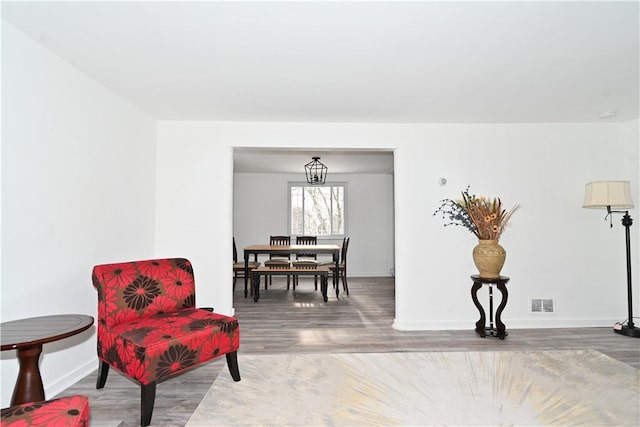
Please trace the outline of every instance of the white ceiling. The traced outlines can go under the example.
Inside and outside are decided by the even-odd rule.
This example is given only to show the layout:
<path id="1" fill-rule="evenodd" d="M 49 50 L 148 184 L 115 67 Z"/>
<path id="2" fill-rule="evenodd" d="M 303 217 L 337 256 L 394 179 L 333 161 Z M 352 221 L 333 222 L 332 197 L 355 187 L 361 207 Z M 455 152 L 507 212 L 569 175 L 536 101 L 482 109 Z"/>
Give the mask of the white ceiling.
<path id="1" fill-rule="evenodd" d="M 148 1 L 110 2 L 82 1 L 43 2 L 2 0 L 2 18 L 91 77 L 159 120 L 426 123 L 591 122 L 632 120 L 639 117 L 639 2 L 458 2 L 345 1 L 341 2 Z M 319 155 L 332 173 L 392 173 L 393 153 L 385 152 L 237 150 L 234 156 L 235 172 L 299 173 L 312 156 Z M 616 111 L 617 115 L 602 121 L 601 112 Z"/>
<path id="2" fill-rule="evenodd" d="M 347 2 L 140 1 L 126 2 L 65 1 L 61 2 L 2 1 L 3 18 L 102 84 L 159 119 L 176 120 L 469 123 L 490 122 L 597 122 L 601 112 L 615 110 L 619 114 L 608 121 L 626 121 L 639 117 L 639 2 L 458 2 L 351 1 Z"/>

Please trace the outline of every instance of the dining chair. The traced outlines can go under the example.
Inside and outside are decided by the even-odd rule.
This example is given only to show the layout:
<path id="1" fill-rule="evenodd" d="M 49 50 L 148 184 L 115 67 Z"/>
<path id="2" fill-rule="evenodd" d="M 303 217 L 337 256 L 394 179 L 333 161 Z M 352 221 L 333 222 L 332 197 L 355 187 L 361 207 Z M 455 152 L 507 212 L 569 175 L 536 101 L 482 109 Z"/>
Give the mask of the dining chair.
<path id="1" fill-rule="evenodd" d="M 350 241 L 350 237 L 345 237 L 342 244 L 338 266 L 339 270 L 339 276 L 342 278 L 343 289 L 348 296 L 349 294 L 347 278 L 347 253 Z M 332 278 L 335 277 L 335 262 L 324 262 L 319 265 L 324 266 L 328 266 L 331 272 Z"/>
<path id="2" fill-rule="evenodd" d="M 293 263 L 294 266 L 303 265 L 298 262 L 300 261 L 309 262 L 314 262 L 317 264 L 317 253 L 296 253 L 296 259 Z M 317 245 L 317 236 L 296 236 L 296 245 Z M 295 289 L 298 283 L 299 276 L 294 276 L 293 281 L 293 288 Z M 314 276 L 314 282 L 315 290 L 319 289 L 318 288 L 318 276 Z"/>
<path id="3" fill-rule="evenodd" d="M 297 269 L 312 270 L 316 270 L 320 264 L 318 262 L 312 259 L 299 259 L 292 261 L 292 266 Z M 295 275 L 293 279 L 293 289 L 295 290 L 298 284 L 298 275 Z M 318 275 L 313 275 L 316 280 L 315 285 L 315 289 L 317 292 L 317 281 Z"/>
<path id="4" fill-rule="evenodd" d="M 281 267 L 285 265 L 289 267 L 291 259 L 291 253 L 288 254 L 279 254 L 275 256 L 273 254 L 269 254 L 269 260 L 265 261 L 264 265 L 267 267 Z M 290 236 L 280 235 L 270 235 L 269 245 L 291 245 L 291 240 Z M 265 279 L 265 289 L 272 284 L 272 277 L 268 275 Z M 287 276 L 287 289 L 291 288 L 290 287 L 291 276 Z"/>
<path id="5" fill-rule="evenodd" d="M 238 278 L 244 279 L 245 265 L 244 261 L 238 262 L 237 248 L 236 245 L 235 238 L 233 238 L 233 289 L 235 292 L 236 282 Z M 259 267 L 261 263 L 256 261 L 248 261 L 248 267 L 249 271 Z"/>

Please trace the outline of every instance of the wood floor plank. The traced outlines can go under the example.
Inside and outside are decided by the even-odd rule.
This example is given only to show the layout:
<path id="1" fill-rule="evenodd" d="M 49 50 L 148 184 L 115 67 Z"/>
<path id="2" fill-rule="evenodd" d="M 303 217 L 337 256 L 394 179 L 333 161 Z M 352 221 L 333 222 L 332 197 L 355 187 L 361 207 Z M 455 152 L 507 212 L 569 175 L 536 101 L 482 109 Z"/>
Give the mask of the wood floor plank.
<path id="1" fill-rule="evenodd" d="M 272 286 L 266 291 L 262 290 L 259 303 L 254 303 L 252 298 L 245 298 L 239 285 L 234 293 L 234 305 L 241 330 L 240 354 L 392 352 L 491 351 L 523 351 L 595 349 L 640 370 L 640 340 L 619 335 L 607 328 L 510 329 L 506 319 L 509 336 L 504 340 L 477 337 L 471 324 L 468 330 L 436 331 L 399 331 L 391 328 L 395 315 L 394 278 L 349 278 L 350 297 L 341 292 L 339 302 L 335 302 L 335 293 L 329 289 L 329 304 L 324 304 L 320 292 L 313 291 L 313 281 L 302 279 L 296 292 L 286 290 L 286 278 L 275 278 Z M 60 394 L 86 394 L 90 399 L 91 425 L 97 427 L 131 427 L 139 425 L 140 391 L 136 383 L 111 370 L 105 388 L 100 390 L 95 389 L 96 371 Z M 152 426 L 184 426 L 222 368 L 227 370 L 225 358 L 220 358 L 158 385 Z"/>

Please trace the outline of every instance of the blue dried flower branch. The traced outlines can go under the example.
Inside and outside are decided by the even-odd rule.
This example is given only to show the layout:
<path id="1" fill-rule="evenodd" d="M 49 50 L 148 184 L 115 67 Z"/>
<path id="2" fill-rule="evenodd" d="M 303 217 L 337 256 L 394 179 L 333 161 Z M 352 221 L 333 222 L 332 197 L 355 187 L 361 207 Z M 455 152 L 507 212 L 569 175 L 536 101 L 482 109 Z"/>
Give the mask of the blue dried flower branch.
<path id="1" fill-rule="evenodd" d="M 465 190 L 461 192 L 462 196 L 462 204 L 452 199 L 443 199 L 439 208 L 434 212 L 432 216 L 441 215 L 442 219 L 448 221 L 443 226 L 461 226 L 467 229 L 480 239 L 480 235 L 477 226 L 472 220 L 466 207 L 475 200 L 475 195 L 470 195 L 469 192 L 470 185 Z"/>

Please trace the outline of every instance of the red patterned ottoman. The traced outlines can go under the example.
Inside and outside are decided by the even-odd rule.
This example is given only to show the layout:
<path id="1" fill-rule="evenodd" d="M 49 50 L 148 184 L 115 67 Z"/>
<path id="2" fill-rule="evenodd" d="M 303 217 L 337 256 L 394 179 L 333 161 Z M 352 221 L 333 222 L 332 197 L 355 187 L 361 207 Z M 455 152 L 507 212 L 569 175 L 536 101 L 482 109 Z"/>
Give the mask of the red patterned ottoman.
<path id="1" fill-rule="evenodd" d="M 88 427 L 90 411 L 88 397 L 80 395 L 74 395 L 72 396 L 59 398 L 46 401 L 36 402 L 32 402 L 1 409 L 1 427 L 22 427 L 30 426 L 63 427 Z"/>

